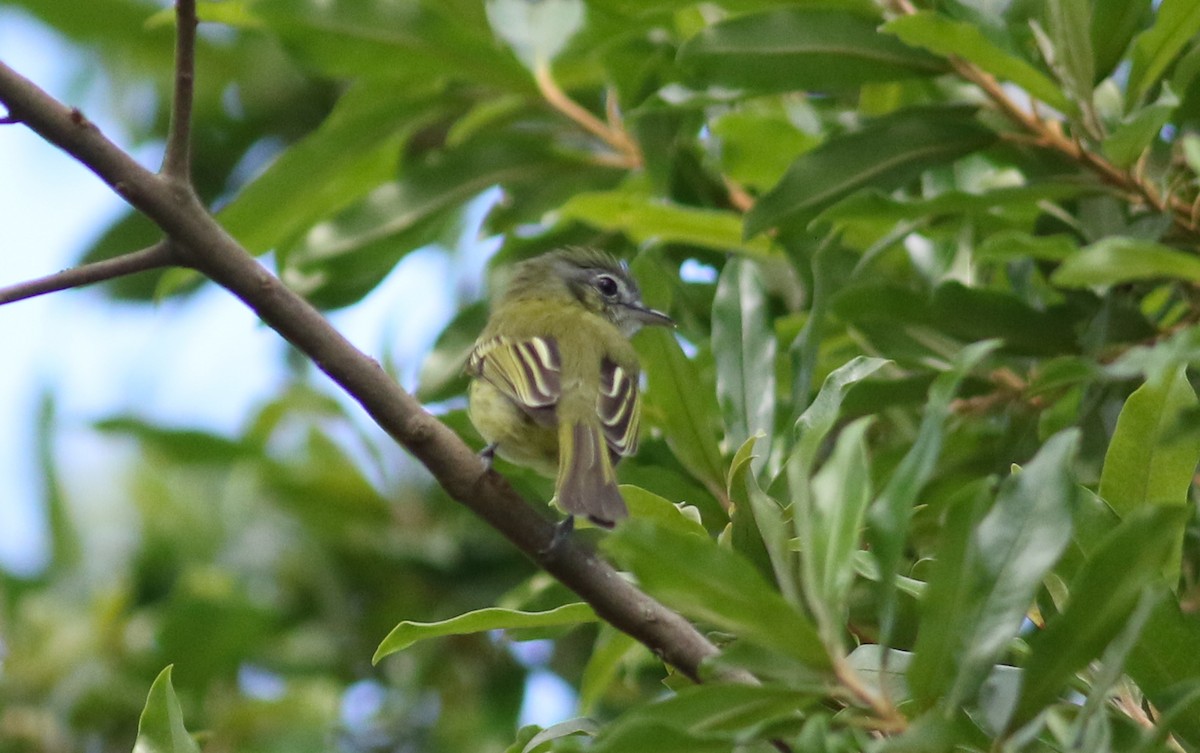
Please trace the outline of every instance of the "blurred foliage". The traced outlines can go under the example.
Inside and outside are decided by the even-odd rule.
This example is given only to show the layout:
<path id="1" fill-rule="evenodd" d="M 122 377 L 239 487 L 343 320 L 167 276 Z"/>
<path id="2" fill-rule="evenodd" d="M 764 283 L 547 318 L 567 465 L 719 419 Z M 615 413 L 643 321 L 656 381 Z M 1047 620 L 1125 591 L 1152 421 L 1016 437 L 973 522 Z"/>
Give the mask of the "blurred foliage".
<path id="1" fill-rule="evenodd" d="M 824 0 L 818 3 L 591 0 L 229 0 L 202 3 L 196 130 L 199 187 L 227 228 L 255 254 L 271 252 L 285 281 L 326 309 L 357 303 L 409 252 L 435 242 L 454 255 L 482 195 L 490 198 L 478 233 L 501 239 L 494 268 L 566 244 L 596 244 L 630 260 L 649 304 L 672 313 L 680 330 L 639 335 L 647 383 L 643 449 L 620 468 L 634 518 L 611 534 L 583 531 L 647 591 L 693 620 L 724 648 L 693 687 L 545 577 L 423 479 L 392 445 L 310 384 L 305 369 L 229 438 L 115 417 L 95 428 L 134 452 L 116 494 L 129 512 L 119 556 L 97 563 L 97 531 L 72 519 L 49 404 L 40 428 L 55 558 L 39 578 L 3 578 L 0 752 L 192 750 L 184 724 L 205 751 L 1017 751 L 1200 751 L 1200 527 L 1197 510 L 1200 229 L 1200 12 L 1194 2 Z M 170 77 L 170 16 L 151 3 L 97 0 L 78 13 L 57 0 L 10 0 L 95 57 L 116 104 L 137 139 L 161 139 Z M 418 393 L 471 442 L 459 366 L 486 313 L 479 301 L 465 300 L 426 360 Z M 579 717 L 548 728 L 515 728 L 530 663 L 509 642 L 551 639 L 546 665 L 579 691 Z M 143 219 L 118 219 L 84 259 L 107 257 L 153 240 Z M 113 286 L 112 294 L 143 301 L 180 291 L 180 278 Z M 549 483 L 499 463 L 522 492 L 544 500 Z M 758 687 L 716 680 L 730 667 L 757 674 Z M 119 107 L 136 90 L 152 107 Z"/>

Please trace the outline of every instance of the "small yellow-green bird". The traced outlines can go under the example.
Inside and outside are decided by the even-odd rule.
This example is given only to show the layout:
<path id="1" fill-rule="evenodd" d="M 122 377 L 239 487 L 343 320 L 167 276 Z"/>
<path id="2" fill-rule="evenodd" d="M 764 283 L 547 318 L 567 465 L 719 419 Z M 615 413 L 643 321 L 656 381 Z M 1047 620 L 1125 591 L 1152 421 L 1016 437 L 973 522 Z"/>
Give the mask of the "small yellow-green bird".
<path id="1" fill-rule="evenodd" d="M 482 453 L 488 462 L 493 454 L 556 479 L 556 500 L 568 516 L 585 515 L 597 525 L 610 527 L 629 513 L 617 487 L 614 467 L 620 458 L 636 452 L 640 414 L 638 358 L 629 338 L 643 325 L 674 326 L 668 315 L 646 307 L 627 267 L 603 251 L 568 247 L 517 264 L 506 289 L 494 303 L 488 323 L 475 344 L 465 371 L 473 378 L 469 390 L 469 416 L 488 445 Z"/>

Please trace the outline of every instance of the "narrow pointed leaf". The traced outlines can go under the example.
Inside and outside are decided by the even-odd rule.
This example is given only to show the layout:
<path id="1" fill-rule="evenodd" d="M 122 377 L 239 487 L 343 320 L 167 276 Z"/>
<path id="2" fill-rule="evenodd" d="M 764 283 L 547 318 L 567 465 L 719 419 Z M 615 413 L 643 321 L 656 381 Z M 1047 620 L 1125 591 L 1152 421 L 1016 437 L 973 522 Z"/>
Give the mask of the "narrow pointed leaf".
<path id="1" fill-rule="evenodd" d="M 976 120 L 973 108 L 917 108 L 898 112 L 873 121 L 858 131 L 834 137 L 795 160 L 779 183 L 757 201 L 745 219 L 745 233 L 749 238 L 775 225 L 803 228 L 825 208 L 861 189 L 868 188 L 892 190 L 915 178 L 928 168 L 948 162 L 987 147 L 995 141 L 996 134 Z"/>
<path id="2" fill-rule="evenodd" d="M 742 238 L 741 217 L 730 211 L 693 207 L 642 195 L 638 192 L 622 189 L 609 191 L 581 193 L 569 198 L 557 211 L 564 218 L 577 220 L 601 229 L 621 232 L 637 243 L 681 243 L 722 251 L 729 251 L 750 256 L 767 256 L 772 254 L 771 242 L 767 238 L 747 239 Z"/>
<path id="3" fill-rule="evenodd" d="M 1155 375 L 1129 396 L 1121 412 L 1106 454 L 1098 492 L 1118 514 L 1124 515 L 1140 507 L 1151 504 L 1184 505 L 1200 455 L 1200 438 L 1195 431 L 1180 431 L 1180 425 L 1200 403 L 1187 377 L 1185 365 Z"/>
<path id="4" fill-rule="evenodd" d="M 876 23 L 852 12 L 812 8 L 792 8 L 763 13 L 743 15 L 707 27 L 684 44 L 679 53 L 679 62 L 692 81 L 759 92 L 802 90 L 843 90 L 876 81 L 887 81 L 938 74 L 948 69 L 944 61 L 876 31 Z"/>
<path id="5" fill-rule="evenodd" d="M 1185 511 L 1181 508 L 1141 508 L 1127 518 L 1107 537 L 1070 585 L 1068 606 L 1032 642 L 1030 655 L 1026 663 L 1020 699 L 1008 728 L 1013 729 L 1029 721 L 1060 693 L 1073 674 L 1098 657 L 1121 630 L 1138 603 L 1145 587 L 1162 582 L 1162 569 L 1175 550 L 1175 542 L 1170 533 L 1185 521 Z"/>
<path id="6" fill-rule="evenodd" d="M 461 635 L 496 630 L 565 626 L 593 622 L 597 619 L 591 607 L 583 602 L 565 605 L 546 611 L 532 612 L 498 608 L 487 608 L 460 615 L 443 621 L 427 623 L 405 621 L 398 624 L 381 643 L 372 659 L 374 663 L 391 654 L 402 650 L 422 640 L 450 635 Z"/>
<path id="7" fill-rule="evenodd" d="M 187 731 L 183 723 L 182 711 L 171 680 L 172 666 L 167 666 L 158 676 L 152 685 L 139 721 L 137 738 L 134 748 L 137 753 L 200 753 L 200 748 Z"/>
<path id="8" fill-rule="evenodd" d="M 984 358 L 998 347 L 998 341 L 983 341 L 963 349 L 957 356 L 951 369 L 939 375 L 931 386 L 916 439 L 869 510 L 867 536 L 879 569 L 879 591 L 881 595 L 881 629 L 885 645 L 893 627 L 896 588 L 895 579 L 907 537 L 909 521 L 921 490 L 932 474 L 941 451 L 943 427 L 951 402 L 962 380 Z"/>
<path id="9" fill-rule="evenodd" d="M 1068 258 L 1051 276 L 1052 283 L 1066 287 L 1110 286 L 1136 280 L 1159 278 L 1178 279 L 1191 282 L 1200 281 L 1200 258 L 1152 241 L 1121 237 L 1108 237 L 1086 247 L 1079 253 Z"/>
<path id="10" fill-rule="evenodd" d="M 435 98 L 413 99 L 395 96 L 394 87 L 367 80 L 349 88 L 321 127 L 284 151 L 257 177 L 249 183 L 216 215 L 220 223 L 246 248 L 257 255 L 291 241 L 317 222 L 362 197 L 393 176 L 405 138 L 416 127 L 434 117 L 445 108 Z"/>
<path id="11" fill-rule="evenodd" d="M 657 328 L 639 334 L 638 342 L 648 380 L 646 399 L 648 411 L 653 410 L 660 421 L 668 444 L 683 466 L 720 499 L 725 495 L 725 473 L 717 438 L 719 419 L 711 385 L 706 390 L 694 363 L 688 360 L 670 332 Z"/>
<path id="12" fill-rule="evenodd" d="M 984 596 L 977 588 L 972 571 L 974 555 L 971 546 L 972 531 L 984 514 L 989 492 L 987 479 L 980 479 L 962 489 L 949 501 L 936 550 L 936 557 L 921 604 L 921 617 L 914 655 L 908 671 L 908 682 L 921 708 L 927 709 L 948 692 L 954 680 L 953 668 L 957 666 L 961 658 L 963 635 Z"/>
<path id="13" fill-rule="evenodd" d="M 1080 439 L 1078 430 L 1072 429 L 1052 436 L 1033 459 L 1004 483 L 993 508 L 981 522 L 972 539 L 976 577 L 975 585 L 984 595 L 964 634 L 963 648 L 954 684 L 946 703 L 949 707 L 957 707 L 975 695 L 991 667 L 1017 632 L 1043 578 L 1058 559 L 1070 540 L 1073 502 L 1076 492 L 1070 470 L 1076 455 Z"/>
<path id="14" fill-rule="evenodd" d="M 729 443 L 739 447 L 756 434 L 773 435 L 776 398 L 775 368 L 776 340 L 773 328 L 769 320 L 765 286 L 758 266 L 748 260 L 730 259 L 719 277 L 713 305 L 712 347 L 717 373 L 716 387 Z M 770 442 L 763 444 L 751 464 L 756 474 L 766 463 Z"/>
<path id="15" fill-rule="evenodd" d="M 1154 23 L 1150 28 L 1137 36 L 1133 43 L 1132 62 L 1127 88 L 1127 103 L 1136 103 L 1143 100 L 1179 53 L 1200 33 L 1200 4 L 1192 0 L 1163 0 L 1154 16 Z"/>
<path id="16" fill-rule="evenodd" d="M 1027 61 L 1004 49 L 989 39 L 977 25 L 964 21 L 955 20 L 930 11 L 922 11 L 911 15 L 901 16 L 884 25 L 884 30 L 897 36 L 909 45 L 923 48 L 942 56 L 956 56 L 973 63 L 997 78 L 1018 85 L 1031 96 L 1062 112 L 1072 112 L 1074 106 L 1053 80 Z"/>
<path id="17" fill-rule="evenodd" d="M 873 419 L 868 417 L 854 422 L 842 430 L 831 456 L 811 480 L 811 495 L 794 495 L 801 504 L 796 511 L 795 520 L 800 539 L 805 588 L 827 646 L 839 646 L 846 617 L 847 599 L 855 572 L 853 557 L 857 551 L 863 517 L 871 497 L 869 464 L 864 436 Z"/>
<path id="18" fill-rule="evenodd" d="M 604 548 L 622 565 L 635 574 L 642 589 L 669 606 L 692 618 L 703 620 L 733 634 L 816 667 L 828 667 L 828 660 L 811 622 L 782 598 L 747 561 L 705 537 L 678 533 L 630 518 L 604 541 Z"/>

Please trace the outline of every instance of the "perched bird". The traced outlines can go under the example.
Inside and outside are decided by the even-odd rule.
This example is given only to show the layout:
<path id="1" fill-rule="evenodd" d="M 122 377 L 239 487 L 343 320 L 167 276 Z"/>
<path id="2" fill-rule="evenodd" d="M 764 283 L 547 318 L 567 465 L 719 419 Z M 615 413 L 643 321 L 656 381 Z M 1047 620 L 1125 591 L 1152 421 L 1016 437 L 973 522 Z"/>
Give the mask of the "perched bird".
<path id="1" fill-rule="evenodd" d="M 633 454 L 637 448 L 640 407 L 638 391 L 639 363 L 629 339 L 642 325 L 675 326 L 668 316 L 643 305 L 638 287 L 625 265 L 600 250 L 568 247 L 517 264 L 506 289 L 494 303 L 488 323 L 473 347 L 465 370 L 473 378 L 469 390 L 469 416 L 488 445 L 482 454 L 489 462 L 492 454 L 556 479 L 556 500 L 568 516 L 585 515 L 597 525 L 609 527 L 629 513 L 617 487 L 614 467 L 621 457 Z"/>

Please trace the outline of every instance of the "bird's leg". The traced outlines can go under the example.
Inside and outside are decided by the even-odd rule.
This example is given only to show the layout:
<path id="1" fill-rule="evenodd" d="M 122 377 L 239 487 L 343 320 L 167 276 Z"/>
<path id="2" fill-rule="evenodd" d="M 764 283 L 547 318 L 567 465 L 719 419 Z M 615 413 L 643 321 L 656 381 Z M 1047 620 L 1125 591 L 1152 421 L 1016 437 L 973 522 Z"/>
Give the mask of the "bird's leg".
<path id="1" fill-rule="evenodd" d="M 498 442 L 492 442 L 483 448 L 479 453 L 479 457 L 483 464 L 486 471 L 491 471 L 495 454 L 498 446 Z"/>
<path id="2" fill-rule="evenodd" d="M 539 553 L 543 555 L 552 555 L 565 543 L 571 534 L 574 528 L 574 515 L 567 514 L 565 518 L 555 525 L 554 534 L 548 546 Z"/>

